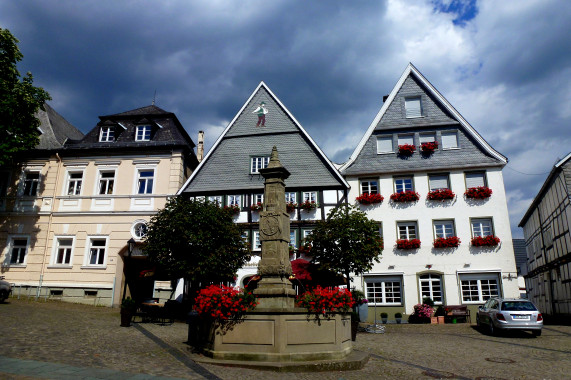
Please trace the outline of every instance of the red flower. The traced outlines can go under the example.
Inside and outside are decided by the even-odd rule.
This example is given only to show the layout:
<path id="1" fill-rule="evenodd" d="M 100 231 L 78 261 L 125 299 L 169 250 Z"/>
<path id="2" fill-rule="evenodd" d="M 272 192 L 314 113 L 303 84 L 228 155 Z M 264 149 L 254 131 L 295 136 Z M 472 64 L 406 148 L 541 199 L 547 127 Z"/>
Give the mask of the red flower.
<path id="1" fill-rule="evenodd" d="M 396 241 L 397 249 L 416 249 L 420 248 L 421 244 L 420 240 L 418 239 L 400 239 Z"/>
<path id="2" fill-rule="evenodd" d="M 419 200 L 420 196 L 418 192 L 407 190 L 407 191 L 391 194 L 390 199 L 394 202 L 414 202 Z"/>
<path id="3" fill-rule="evenodd" d="M 398 145 L 399 150 L 399 154 L 405 156 L 411 156 L 416 150 L 416 146 L 409 144 Z"/>
<path id="4" fill-rule="evenodd" d="M 291 213 L 296 209 L 297 205 L 297 203 L 289 202 L 291 203 L 286 203 L 286 209 L 287 213 Z"/>
<path id="5" fill-rule="evenodd" d="M 500 243 L 500 239 L 497 237 L 493 235 L 489 235 L 487 236 L 483 236 L 485 237 L 480 236 L 472 238 L 471 242 L 472 246 L 478 247 L 485 246 L 496 246 Z"/>
<path id="6" fill-rule="evenodd" d="M 300 208 L 308 212 L 318 207 L 315 201 L 309 201 L 309 200 L 300 204 Z"/>
<path id="7" fill-rule="evenodd" d="M 384 200 L 384 198 L 381 194 L 377 194 L 365 193 L 355 199 L 360 203 L 360 204 L 365 205 L 380 203 Z"/>
<path id="8" fill-rule="evenodd" d="M 240 207 L 237 205 L 230 205 L 228 206 L 224 206 L 224 210 L 228 212 L 231 215 L 236 215 L 240 213 Z"/>
<path id="9" fill-rule="evenodd" d="M 441 248 L 458 247 L 461 242 L 459 238 L 455 236 L 450 236 L 452 237 L 444 238 L 438 237 L 440 238 L 435 239 L 433 244 L 434 248 Z"/>
<path id="10" fill-rule="evenodd" d="M 445 200 L 452 199 L 455 197 L 455 193 L 453 192 L 449 189 L 438 189 L 430 191 L 427 195 L 427 199 L 430 200 L 438 200 L 442 201 Z"/>
<path id="11" fill-rule="evenodd" d="M 434 142 L 426 142 L 421 144 L 420 148 L 423 154 L 428 155 L 434 153 L 434 152 L 438 147 L 438 142 L 436 141 L 432 141 Z"/>
<path id="12" fill-rule="evenodd" d="M 320 286 L 315 287 L 317 288 L 308 291 L 298 296 L 296 300 L 296 306 L 307 308 L 310 313 L 327 316 L 329 314 L 335 311 L 342 312 L 348 312 L 354 303 L 351 292 L 347 289 L 333 288 L 323 288 Z"/>
<path id="13" fill-rule="evenodd" d="M 252 293 L 244 292 L 237 290 L 233 288 L 224 286 L 211 285 L 199 291 L 195 301 L 194 309 L 198 312 L 199 316 L 206 317 L 210 317 L 217 320 L 222 321 L 239 318 L 245 312 L 254 308 L 258 303 L 255 297 Z"/>
<path id="14" fill-rule="evenodd" d="M 480 187 L 476 187 L 468 188 L 465 193 L 466 198 L 479 199 L 483 199 L 488 198 L 492 195 L 492 191 L 490 188 L 483 186 L 478 186 Z"/>
<path id="15" fill-rule="evenodd" d="M 261 202 L 257 202 L 257 203 L 251 205 L 250 208 L 253 211 L 258 211 L 263 209 L 263 204 Z"/>

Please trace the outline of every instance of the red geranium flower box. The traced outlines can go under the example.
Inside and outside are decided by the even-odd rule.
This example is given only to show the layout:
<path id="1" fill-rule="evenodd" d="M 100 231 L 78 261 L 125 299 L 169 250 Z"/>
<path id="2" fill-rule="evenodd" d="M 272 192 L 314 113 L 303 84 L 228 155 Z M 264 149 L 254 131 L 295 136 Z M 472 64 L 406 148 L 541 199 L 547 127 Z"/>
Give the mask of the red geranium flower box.
<path id="1" fill-rule="evenodd" d="M 480 236 L 472 238 L 471 243 L 471 245 L 476 247 L 489 246 L 496 246 L 500 243 L 500 239 L 496 236 L 492 235 L 487 235 L 489 236 L 483 236 L 485 237 Z"/>
<path id="2" fill-rule="evenodd" d="M 296 203 L 291 202 L 286 204 L 286 210 L 288 213 L 292 213 L 296 208 L 297 207 L 297 203 Z"/>
<path id="3" fill-rule="evenodd" d="M 251 205 L 250 208 L 253 211 L 259 211 L 263 209 L 263 204 L 261 202 L 257 202 L 257 203 Z"/>
<path id="4" fill-rule="evenodd" d="M 413 202 L 417 201 L 421 198 L 420 197 L 419 193 L 414 191 L 408 190 L 408 191 L 397 193 L 391 194 L 390 199 L 394 202 Z"/>
<path id="5" fill-rule="evenodd" d="M 477 199 L 483 199 L 488 198 L 492 195 L 492 191 L 490 188 L 483 186 L 478 186 L 480 187 L 476 187 L 468 188 L 465 193 L 466 198 Z"/>
<path id="6" fill-rule="evenodd" d="M 449 189 L 437 189 L 430 191 L 427 195 L 427 199 L 430 200 L 438 200 L 442 201 L 445 200 L 454 199 L 455 195 L 456 194 Z"/>
<path id="7" fill-rule="evenodd" d="M 372 204 L 381 203 L 383 202 L 384 198 L 381 194 L 375 194 L 365 193 L 355 199 L 361 204 L 364 205 L 368 205 Z"/>
<path id="8" fill-rule="evenodd" d="M 438 237 L 440 238 L 435 239 L 433 244 L 434 248 L 445 248 L 458 247 L 460 243 L 461 242 L 459 238 L 455 236 L 450 236 L 452 237 L 444 238 Z"/>
<path id="9" fill-rule="evenodd" d="M 230 205 L 228 206 L 224 206 L 224 210 L 225 210 L 231 215 L 236 215 L 240 213 L 240 207 L 236 205 Z"/>
<path id="10" fill-rule="evenodd" d="M 438 147 L 438 142 L 436 141 L 432 141 L 434 142 L 426 142 L 421 144 L 420 148 L 422 153 L 426 155 L 432 154 Z"/>
<path id="11" fill-rule="evenodd" d="M 421 243 L 419 239 L 400 239 L 396 241 L 397 248 L 400 249 L 416 249 L 420 248 L 421 244 Z"/>
<path id="12" fill-rule="evenodd" d="M 399 154 L 405 156 L 411 156 L 416 150 L 416 146 L 414 145 L 408 144 L 398 145 L 399 150 Z"/>
<path id="13" fill-rule="evenodd" d="M 317 208 L 317 205 L 315 201 L 306 201 L 300 204 L 300 208 L 304 210 L 309 212 L 310 211 Z"/>

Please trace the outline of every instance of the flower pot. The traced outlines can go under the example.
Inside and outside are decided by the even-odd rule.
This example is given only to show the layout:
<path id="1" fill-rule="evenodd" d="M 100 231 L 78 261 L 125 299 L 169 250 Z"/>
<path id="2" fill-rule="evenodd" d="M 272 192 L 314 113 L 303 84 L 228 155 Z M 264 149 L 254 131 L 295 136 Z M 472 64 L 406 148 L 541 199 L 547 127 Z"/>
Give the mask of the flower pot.
<path id="1" fill-rule="evenodd" d="M 120 316 L 121 314 L 121 322 L 120 326 L 123 327 L 130 327 L 132 319 L 133 313 L 131 310 L 125 309 L 121 309 Z"/>
<path id="2" fill-rule="evenodd" d="M 431 324 L 438 324 L 438 317 L 431 317 Z"/>
<path id="3" fill-rule="evenodd" d="M 444 324 L 445 322 L 445 317 L 443 316 L 439 316 L 437 317 L 438 319 L 438 324 Z"/>
<path id="4" fill-rule="evenodd" d="M 401 322 L 402 318 L 395 318 L 397 324 L 401 324 Z"/>
<path id="5" fill-rule="evenodd" d="M 359 321 L 362 322 L 366 322 L 368 318 L 368 305 L 367 303 L 363 303 L 357 307 L 357 311 L 359 316 Z"/>
<path id="6" fill-rule="evenodd" d="M 387 324 L 388 318 L 386 317 L 382 318 L 384 317 L 381 318 L 383 324 Z"/>

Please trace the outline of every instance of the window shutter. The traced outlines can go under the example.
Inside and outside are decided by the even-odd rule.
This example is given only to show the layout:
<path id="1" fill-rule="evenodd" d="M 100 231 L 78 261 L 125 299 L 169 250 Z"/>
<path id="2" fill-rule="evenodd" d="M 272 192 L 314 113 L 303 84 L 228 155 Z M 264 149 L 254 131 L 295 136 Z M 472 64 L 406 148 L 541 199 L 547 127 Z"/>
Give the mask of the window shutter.
<path id="1" fill-rule="evenodd" d="M 405 103 L 406 117 L 409 118 L 413 118 L 420 117 L 422 116 L 421 107 L 421 99 L 420 97 L 417 97 L 413 98 L 407 98 L 405 99 Z"/>
<path id="2" fill-rule="evenodd" d="M 452 132 L 442 132 L 442 144 L 444 149 L 449 148 L 458 148 L 457 134 L 456 130 Z"/>
<path id="3" fill-rule="evenodd" d="M 435 134 L 431 133 L 432 134 L 420 134 L 420 143 L 432 142 L 436 141 L 436 137 Z"/>
<path id="4" fill-rule="evenodd" d="M 414 145 L 414 142 L 413 135 L 399 135 L 398 138 L 398 145 L 403 145 L 407 144 L 410 145 Z"/>
<path id="5" fill-rule="evenodd" d="M 430 190 L 443 189 L 447 189 L 448 187 L 448 176 L 446 175 L 432 175 L 430 176 L 429 177 L 429 186 Z"/>
<path id="6" fill-rule="evenodd" d="M 466 173 L 466 187 L 469 188 L 483 186 L 485 186 L 484 175 L 484 173 Z"/>
<path id="7" fill-rule="evenodd" d="M 377 151 L 378 153 L 382 153 L 393 152 L 393 143 L 392 136 L 383 136 L 377 138 Z"/>

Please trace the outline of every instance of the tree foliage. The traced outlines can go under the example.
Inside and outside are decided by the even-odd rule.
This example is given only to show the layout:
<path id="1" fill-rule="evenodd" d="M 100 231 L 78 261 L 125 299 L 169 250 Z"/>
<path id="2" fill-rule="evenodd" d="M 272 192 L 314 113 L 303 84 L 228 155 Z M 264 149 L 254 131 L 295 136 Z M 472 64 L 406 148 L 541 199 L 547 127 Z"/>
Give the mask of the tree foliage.
<path id="1" fill-rule="evenodd" d="M 33 86 L 33 77 L 29 71 L 22 79 L 16 65 L 23 57 L 17 45 L 19 41 L 11 34 L 9 30 L 0 28 L 0 166 L 7 164 L 17 152 L 34 148 L 39 143 L 39 133 L 38 129 L 40 122 L 34 115 L 41 108 L 46 101 L 51 99 L 48 93 L 42 88 Z"/>
<path id="2" fill-rule="evenodd" d="M 312 262 L 318 263 L 322 266 L 346 277 L 348 288 L 350 288 L 350 273 L 358 275 L 370 270 L 374 261 L 379 262 L 383 247 L 383 241 L 379 233 L 379 227 L 377 223 L 367 218 L 365 214 L 354 206 L 344 204 L 332 210 L 325 221 L 318 222 L 316 226 L 306 240 L 307 244 L 311 245 Z"/>
<path id="3" fill-rule="evenodd" d="M 176 197 L 169 200 L 164 208 L 151 218 L 148 227 L 144 250 L 150 261 L 158 265 L 160 269 L 168 274 L 171 279 L 184 278 L 191 281 L 194 288 L 199 282 L 203 285 L 215 282 L 231 281 L 237 272 L 249 259 L 249 251 L 237 225 L 233 223 L 231 216 L 215 203 L 207 201 L 189 200 L 182 197 Z"/>

